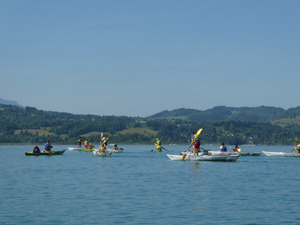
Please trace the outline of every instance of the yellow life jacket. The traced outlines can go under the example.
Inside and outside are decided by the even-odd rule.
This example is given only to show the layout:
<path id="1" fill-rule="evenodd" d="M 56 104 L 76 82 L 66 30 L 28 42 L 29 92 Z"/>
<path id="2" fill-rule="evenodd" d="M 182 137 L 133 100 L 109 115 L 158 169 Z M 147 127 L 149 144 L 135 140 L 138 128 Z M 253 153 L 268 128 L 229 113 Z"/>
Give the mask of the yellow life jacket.
<path id="1" fill-rule="evenodd" d="M 156 143 L 158 144 L 156 145 L 161 145 L 161 141 L 159 140 L 158 139 Z"/>
<path id="2" fill-rule="evenodd" d="M 156 149 L 156 151 L 161 151 L 161 146 L 159 144 Z"/>
<path id="3" fill-rule="evenodd" d="M 241 149 L 239 148 L 236 149 L 237 152 L 241 152 Z"/>
<path id="4" fill-rule="evenodd" d="M 118 150 L 118 147 L 115 147 L 115 150 Z"/>
<path id="5" fill-rule="evenodd" d="M 100 149 L 100 152 L 105 152 L 105 147 L 103 145 Z"/>
<path id="6" fill-rule="evenodd" d="M 199 135 L 195 134 L 193 140 L 193 142 L 199 141 Z"/>

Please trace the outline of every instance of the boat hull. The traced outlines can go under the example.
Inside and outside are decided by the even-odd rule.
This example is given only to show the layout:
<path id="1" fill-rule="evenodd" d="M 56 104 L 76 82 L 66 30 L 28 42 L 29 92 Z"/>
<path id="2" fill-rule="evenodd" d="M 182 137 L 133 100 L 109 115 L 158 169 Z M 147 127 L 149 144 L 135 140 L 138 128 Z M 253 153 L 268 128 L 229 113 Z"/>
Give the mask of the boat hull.
<path id="1" fill-rule="evenodd" d="M 216 155 L 206 154 L 195 156 L 191 154 L 190 154 L 185 157 L 184 161 L 217 161 L 230 162 L 234 162 L 238 159 L 239 155 Z M 182 161 L 183 156 L 181 155 L 173 155 L 167 154 L 167 155 L 171 160 L 176 161 Z"/>
<path id="2" fill-rule="evenodd" d="M 82 151 L 88 152 L 92 152 L 96 150 L 94 149 L 82 149 Z"/>
<path id="3" fill-rule="evenodd" d="M 109 152 L 102 152 L 94 151 L 94 155 L 92 156 L 99 157 L 111 157 L 111 154 L 113 153 Z"/>
<path id="4" fill-rule="evenodd" d="M 82 151 L 82 148 L 73 148 L 69 147 L 67 148 L 71 151 Z"/>
<path id="5" fill-rule="evenodd" d="M 279 157 L 300 157 L 300 153 L 293 153 L 277 152 L 272 152 L 262 151 L 262 153 L 268 156 Z"/>
<path id="6" fill-rule="evenodd" d="M 107 152 L 116 153 L 121 153 L 124 151 L 122 150 L 108 149 L 106 149 Z"/>
<path id="7" fill-rule="evenodd" d="M 47 155 L 45 156 L 49 155 L 47 156 L 56 155 L 62 155 L 65 151 L 66 150 L 63 150 L 59 151 L 51 151 L 51 153 L 40 153 L 26 152 L 25 153 L 26 156 L 32 156 Z"/>

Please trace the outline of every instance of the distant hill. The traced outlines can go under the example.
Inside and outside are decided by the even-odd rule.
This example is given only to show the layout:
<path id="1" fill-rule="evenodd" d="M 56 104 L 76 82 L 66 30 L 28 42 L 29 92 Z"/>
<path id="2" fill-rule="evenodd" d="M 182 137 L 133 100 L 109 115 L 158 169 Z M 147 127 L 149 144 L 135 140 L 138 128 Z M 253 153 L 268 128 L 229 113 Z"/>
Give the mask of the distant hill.
<path id="1" fill-rule="evenodd" d="M 24 106 L 22 106 L 18 103 L 15 101 L 7 100 L 0 98 L 0 104 L 11 105 L 22 107 Z"/>
<path id="2" fill-rule="evenodd" d="M 295 118 L 296 116 L 300 116 L 300 106 L 292 108 L 285 110 L 281 108 L 277 107 L 262 106 L 256 107 L 235 107 L 217 106 L 210 109 L 204 110 L 204 111 L 192 109 L 188 109 L 182 108 L 169 111 L 166 110 L 148 117 L 146 118 L 149 119 L 177 118 L 184 119 L 195 122 L 214 121 L 222 121 L 226 120 L 239 121 L 249 121 L 264 122 L 282 119 L 287 118 Z"/>

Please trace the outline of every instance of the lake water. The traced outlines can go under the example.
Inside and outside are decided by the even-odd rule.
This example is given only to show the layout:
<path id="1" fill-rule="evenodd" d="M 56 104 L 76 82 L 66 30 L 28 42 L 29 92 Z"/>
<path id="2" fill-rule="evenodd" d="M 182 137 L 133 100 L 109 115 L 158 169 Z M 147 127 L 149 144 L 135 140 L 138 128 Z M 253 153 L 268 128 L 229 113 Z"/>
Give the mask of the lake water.
<path id="1" fill-rule="evenodd" d="M 75 152 L 67 150 L 68 146 L 54 146 L 54 150 L 66 150 L 63 156 L 25 156 L 24 151 L 32 151 L 33 146 L 1 145 L 0 153 L 0 224 L 155 224 L 300 224 L 299 202 L 300 198 L 300 158 L 286 157 L 268 157 L 264 155 L 257 157 L 239 157 L 237 162 L 208 162 L 172 161 L 167 158 L 166 151 L 160 152 L 150 151 L 155 147 L 148 145 L 123 145 L 124 151 L 106 158 L 92 157 L 92 153 L 86 152 Z M 241 147 L 244 152 L 278 151 L 291 152 L 292 146 L 258 146 L 254 147 Z M 185 150 L 188 146 L 175 145 L 171 146 L 162 145 L 173 154 L 178 154 L 178 150 Z M 219 146 L 201 146 L 215 151 Z"/>

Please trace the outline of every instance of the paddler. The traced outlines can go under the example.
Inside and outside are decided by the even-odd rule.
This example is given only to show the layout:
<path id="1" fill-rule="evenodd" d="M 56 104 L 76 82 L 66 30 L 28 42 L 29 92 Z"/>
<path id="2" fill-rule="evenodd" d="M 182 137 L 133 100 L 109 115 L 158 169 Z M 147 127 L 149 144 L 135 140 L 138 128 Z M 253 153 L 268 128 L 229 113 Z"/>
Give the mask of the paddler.
<path id="1" fill-rule="evenodd" d="M 99 147 L 98 152 L 105 153 L 106 147 L 104 144 L 101 144 L 100 149 Z"/>
<path id="2" fill-rule="evenodd" d="M 157 137 L 155 145 L 157 146 L 156 149 L 157 152 L 160 152 L 161 150 L 161 142 Z"/>
<path id="3" fill-rule="evenodd" d="M 35 145 L 33 149 L 33 153 L 41 153 L 41 152 L 38 145 Z"/>
<path id="4" fill-rule="evenodd" d="M 223 152 L 227 152 L 227 147 L 223 144 L 225 143 L 222 143 L 218 150 L 219 151 Z"/>
<path id="5" fill-rule="evenodd" d="M 78 142 L 78 148 L 81 148 L 81 145 L 82 139 L 83 138 L 79 137 Z"/>
<path id="6" fill-rule="evenodd" d="M 105 148 L 107 147 L 107 142 L 108 138 L 106 138 L 103 134 L 102 132 L 101 134 L 101 138 L 102 136 L 100 144 L 101 145 L 102 143 Z"/>
<path id="7" fill-rule="evenodd" d="M 51 150 L 51 148 L 53 148 L 52 144 L 51 144 L 49 139 L 48 139 L 46 144 L 45 145 L 45 151 L 44 149 L 43 153 L 46 152 L 50 152 Z"/>
<path id="8" fill-rule="evenodd" d="M 89 148 L 89 143 L 87 139 L 84 141 L 84 143 L 86 148 Z"/>
<path id="9" fill-rule="evenodd" d="M 241 149 L 237 146 L 239 145 L 235 145 L 235 149 L 234 147 L 233 152 L 237 152 L 241 152 Z M 228 152 L 232 152 L 231 150 Z M 230 148 L 231 148 L 231 147 L 230 146 Z"/>
<path id="10" fill-rule="evenodd" d="M 199 148 L 204 149 L 200 147 L 200 140 L 199 135 L 197 134 L 193 131 L 191 134 L 191 143 L 189 147 L 190 148 L 193 144 L 194 146 L 192 151 L 191 151 L 195 157 L 195 155 L 196 153 L 198 157 L 198 152 L 202 152 L 199 150 L 201 149 Z"/>
<path id="11" fill-rule="evenodd" d="M 300 153 L 300 144 L 299 144 L 295 146 L 294 147 L 292 151 L 295 151 L 296 153 Z"/>

